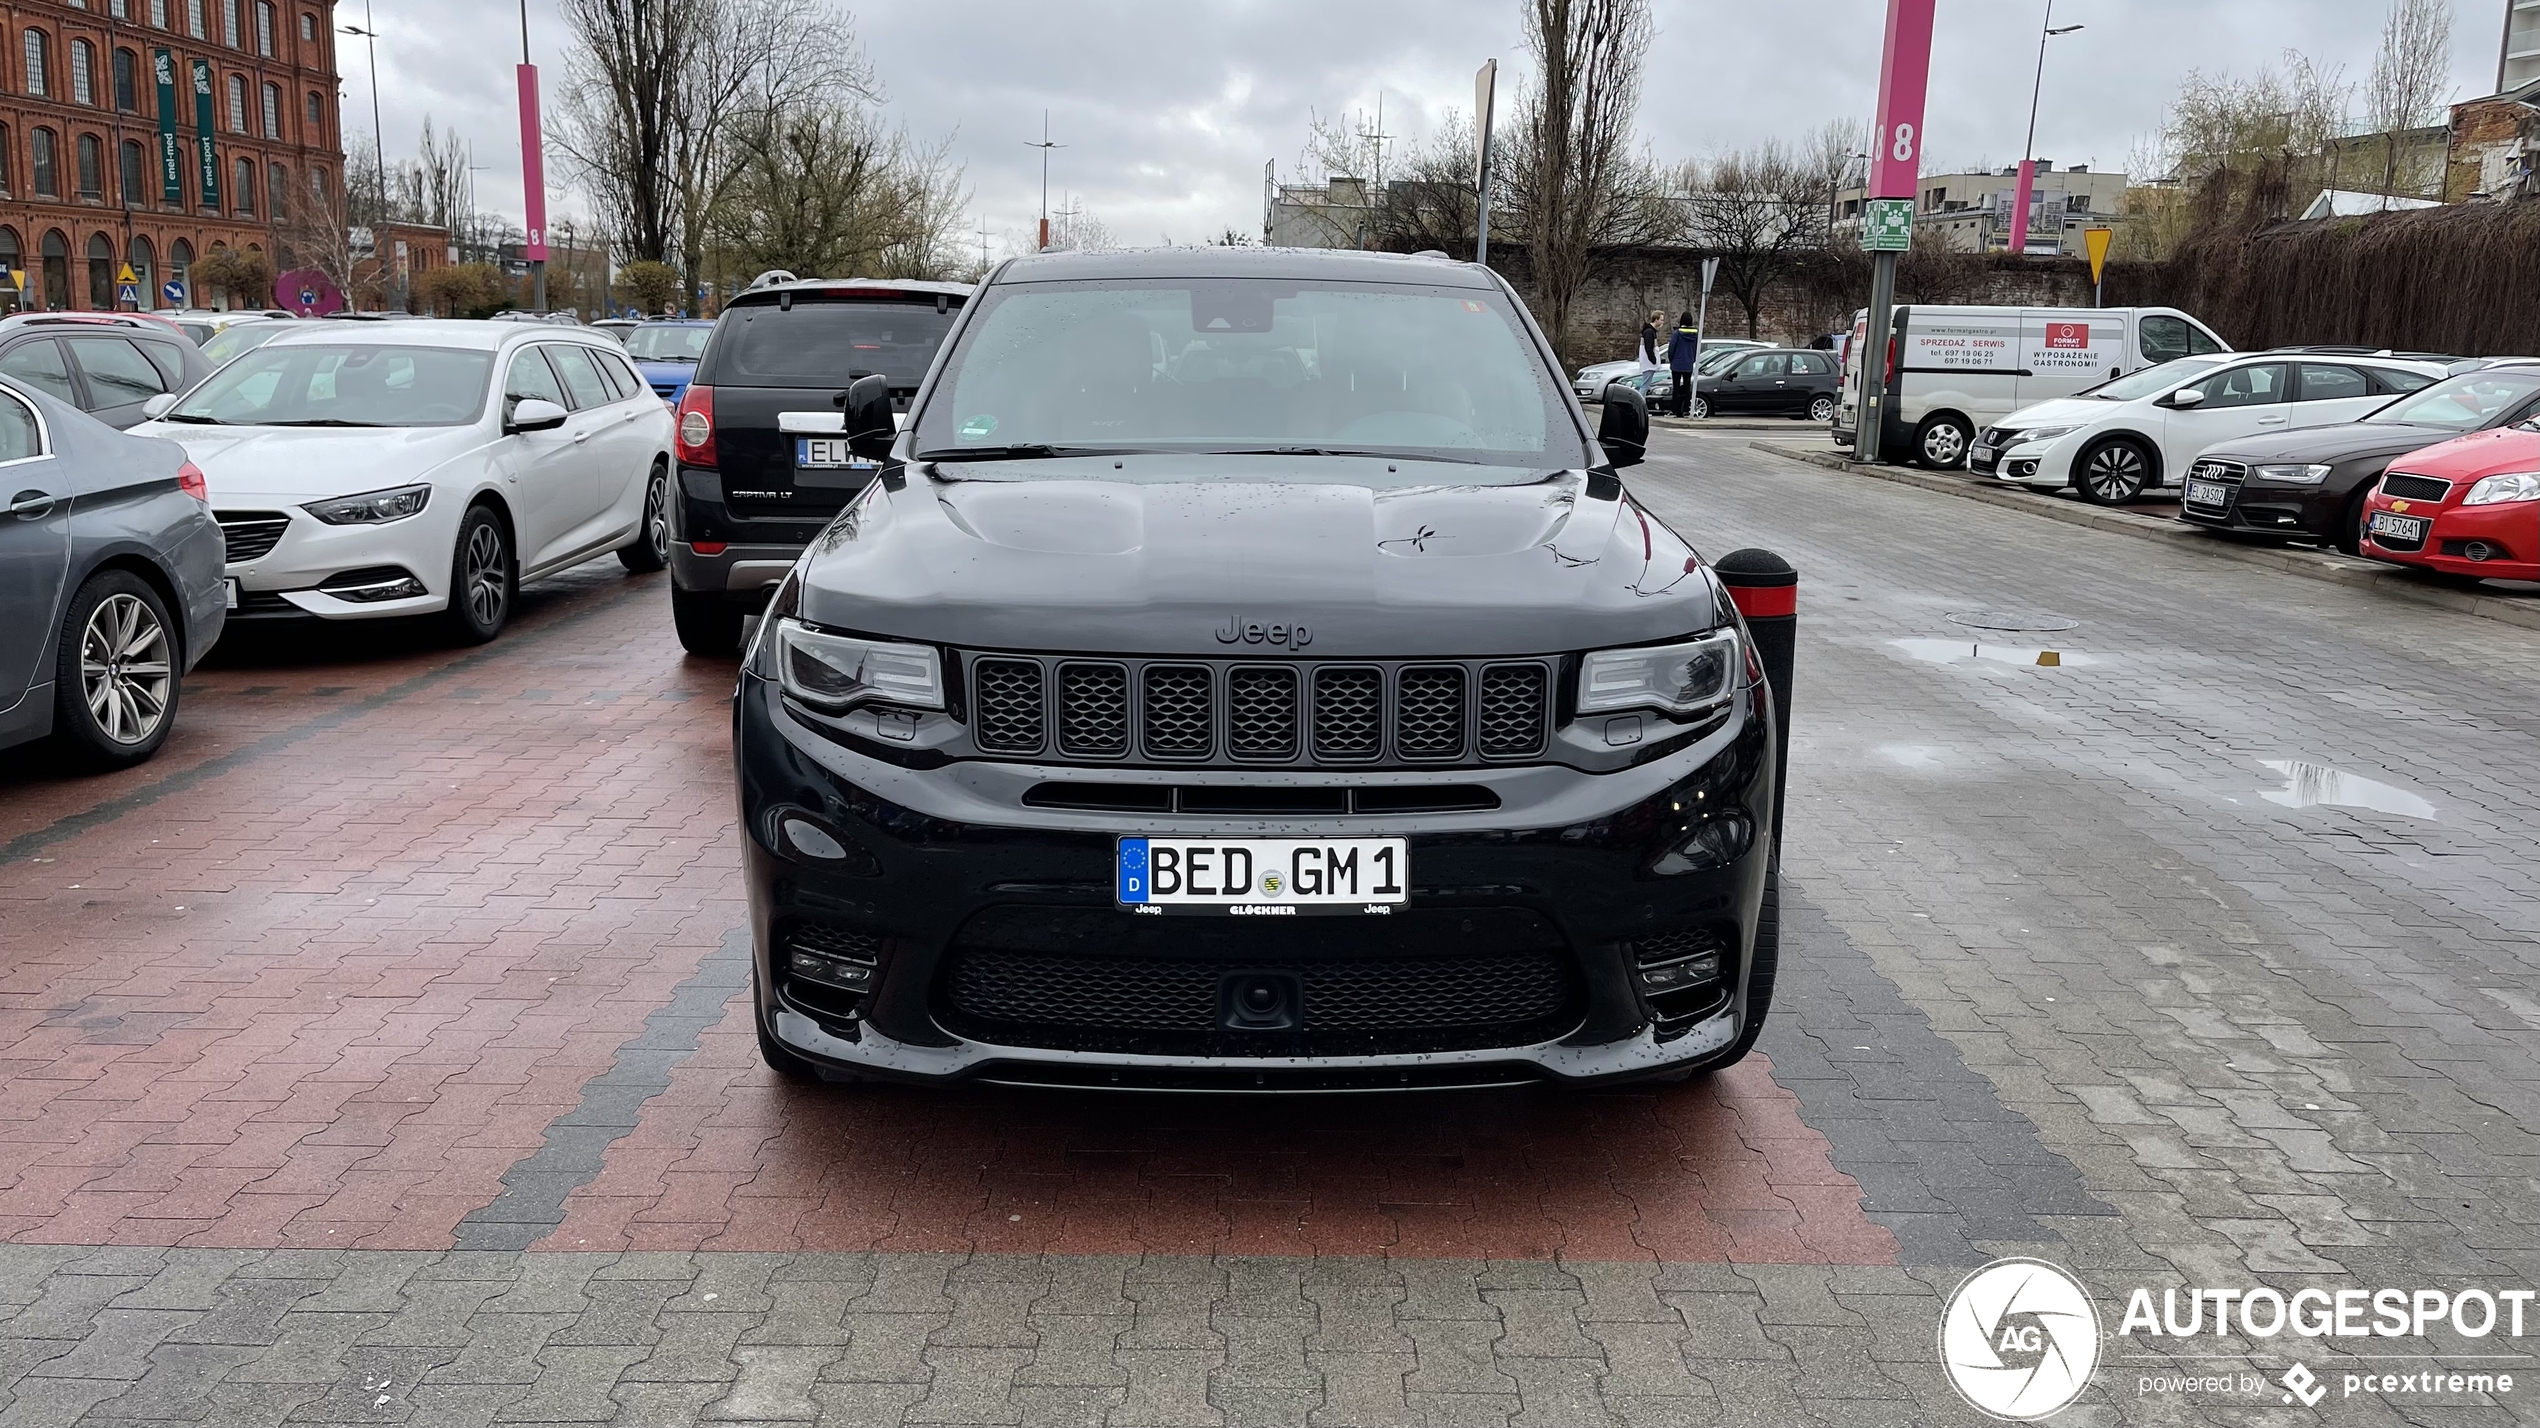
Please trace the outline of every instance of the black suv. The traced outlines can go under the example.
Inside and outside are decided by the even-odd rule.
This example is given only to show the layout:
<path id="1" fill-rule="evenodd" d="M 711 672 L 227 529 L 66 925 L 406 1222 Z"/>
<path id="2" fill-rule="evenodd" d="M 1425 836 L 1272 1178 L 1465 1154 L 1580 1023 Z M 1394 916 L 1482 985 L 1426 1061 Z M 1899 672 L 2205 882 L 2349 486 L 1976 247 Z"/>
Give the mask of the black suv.
<path id="1" fill-rule="evenodd" d="M 1649 436 L 1640 394 L 1612 387 L 1593 435 L 1542 336 L 1501 278 L 1464 262 L 1349 252 L 1205 250 L 1013 259 L 979 288 L 896 435 L 881 377 L 848 392 L 846 437 L 881 472 L 781 584 L 744 660 L 734 714 L 761 1048 L 787 1075 L 1229 1090 L 1390 1088 L 1673 1077 L 1741 1057 L 1763 1021 L 1775 959 L 1773 714 L 1745 628 L 1717 576 L 1617 478 Z"/>
<path id="2" fill-rule="evenodd" d="M 738 649 L 745 616 L 758 609 L 810 539 L 872 480 L 877 463 L 849 451 L 843 422 L 849 384 L 868 376 L 882 377 L 894 411 L 903 411 L 972 290 L 967 284 L 860 280 L 779 282 L 738 295 L 720 318 L 677 409 L 678 488 L 671 551 L 673 613 L 681 643 L 694 654 L 729 656 Z"/>
<path id="3" fill-rule="evenodd" d="M 116 429 L 129 429 L 146 419 L 149 400 L 163 394 L 182 394 L 211 373 L 212 365 L 173 323 L 137 314 L 94 313 L 19 314 L 0 320 L 0 373 L 81 409 Z"/>
<path id="4" fill-rule="evenodd" d="M 2401 396 L 2357 421 L 2226 440 L 2201 453 L 2186 474 L 2179 519 L 2211 528 L 2278 535 L 2332 544 L 2350 554 L 2358 553 L 2365 501 L 2396 458 L 2467 433 L 2540 419 L 2540 359 L 2508 358 L 2448 378 Z"/>

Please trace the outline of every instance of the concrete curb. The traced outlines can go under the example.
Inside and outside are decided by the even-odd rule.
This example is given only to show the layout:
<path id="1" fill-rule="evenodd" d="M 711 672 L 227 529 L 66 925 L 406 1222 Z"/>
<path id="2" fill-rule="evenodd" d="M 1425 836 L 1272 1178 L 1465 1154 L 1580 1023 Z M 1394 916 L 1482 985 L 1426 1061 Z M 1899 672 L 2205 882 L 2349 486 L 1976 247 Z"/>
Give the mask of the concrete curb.
<path id="1" fill-rule="evenodd" d="M 2162 542 L 2177 550 L 2277 570 L 2311 579 L 2371 590 L 2415 602 L 2532 629 L 2540 629 L 2540 600 L 2442 589 L 2425 583 L 2401 569 L 2336 553 L 2302 548 L 2237 543 L 2173 521 L 1975 482 L 1967 478 L 1897 467 L 1863 465 L 1833 454 L 1800 450 L 1757 439 L 1749 443 L 1753 449 L 1798 462 L 1981 502 L 2072 524 Z"/>
<path id="2" fill-rule="evenodd" d="M 1791 418 L 1729 419 L 1715 418 L 1698 420 L 1651 413 L 1652 427 L 1674 430 L 1697 432 L 1762 432 L 1791 433 L 1795 431 L 1806 431 L 1822 434 L 1826 429 L 1823 424 L 1811 424 Z"/>

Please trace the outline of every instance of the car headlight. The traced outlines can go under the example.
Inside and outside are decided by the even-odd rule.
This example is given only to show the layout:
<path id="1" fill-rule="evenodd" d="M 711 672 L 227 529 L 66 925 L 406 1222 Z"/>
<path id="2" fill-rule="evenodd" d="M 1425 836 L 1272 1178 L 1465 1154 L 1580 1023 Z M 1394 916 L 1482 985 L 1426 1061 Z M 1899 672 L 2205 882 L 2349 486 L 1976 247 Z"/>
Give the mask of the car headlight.
<path id="1" fill-rule="evenodd" d="M 2492 475 L 2474 483 L 2462 501 L 2465 506 L 2485 505 L 2521 501 L 2540 500 L 2540 471 Z"/>
<path id="2" fill-rule="evenodd" d="M 418 484 L 304 504 L 302 509 L 322 522 L 333 525 L 380 524 L 404 519 L 420 513 L 427 506 L 431 487 Z"/>
<path id="3" fill-rule="evenodd" d="M 2272 484 L 2308 486 L 2320 484 L 2332 468 L 2328 463 L 2306 464 L 2266 464 L 2252 467 L 2251 480 Z"/>
<path id="4" fill-rule="evenodd" d="M 2006 445 L 2019 445 L 2053 441 L 2068 435 L 2078 427 L 2071 425 L 2040 428 L 2014 433 L 2007 440 Z"/>
<path id="5" fill-rule="evenodd" d="M 941 710 L 946 706 L 938 652 L 931 646 L 881 641 L 820 631 L 793 619 L 776 621 L 777 647 L 776 673 L 784 692 L 815 708 L 836 713 L 862 703 L 883 702 L 906 707 Z"/>
<path id="6" fill-rule="evenodd" d="M 1596 651 L 1585 656 L 1579 676 L 1577 711 L 1583 715 L 1634 709 L 1653 709 L 1680 716 L 1704 713 L 1726 704 L 1734 694 L 1737 678 L 1746 665 L 1738 630 L 1730 625 L 1693 641 L 1668 645 Z"/>

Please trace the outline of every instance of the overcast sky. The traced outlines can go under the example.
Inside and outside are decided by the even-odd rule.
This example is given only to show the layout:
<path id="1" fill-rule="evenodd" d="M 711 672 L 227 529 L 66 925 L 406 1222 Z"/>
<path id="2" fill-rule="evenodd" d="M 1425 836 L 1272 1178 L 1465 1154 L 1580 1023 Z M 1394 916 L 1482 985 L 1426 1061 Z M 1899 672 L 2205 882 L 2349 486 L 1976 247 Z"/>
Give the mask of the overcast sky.
<path id="1" fill-rule="evenodd" d="M 974 216 L 998 251 L 1032 227 L 1040 204 L 1038 139 L 1044 107 L 1051 113 L 1051 207 L 1073 196 L 1124 244 L 1197 241 L 1231 228 L 1258 234 L 1264 162 L 1293 175 L 1311 112 L 1373 115 L 1381 90 L 1386 132 L 1417 137 L 1447 108 L 1469 109 L 1473 69 L 1495 55 L 1505 75 L 1524 66 L 1517 0 L 969 0 L 901 1 L 851 11 L 853 29 L 886 82 L 889 116 L 920 136 L 953 134 Z M 2297 47 L 2359 85 L 2368 74 L 2388 0 L 2055 0 L 2054 21 L 2087 28 L 2051 42 L 2036 152 L 2058 163 L 2120 168 L 2190 67 L 2250 73 Z M 1867 117 L 1874 104 L 1883 5 L 1877 0 L 1657 0 L 1658 31 L 1641 104 L 1641 132 L 1660 159 L 1699 157 L 1776 135 L 1796 140 L 1831 116 Z M 521 214 L 514 78 L 520 0 L 373 0 L 380 39 L 380 100 L 390 161 L 413 152 L 425 115 L 474 141 L 481 207 Z M 1927 120 L 1927 169 L 2017 161 L 2022 145 L 2043 0 L 1940 0 Z M 2454 99 L 2492 90 L 2505 0 L 2453 0 Z M 528 0 L 532 47 L 551 93 L 560 81 L 565 37 L 552 0 Z M 369 129 L 370 73 L 361 42 L 347 38 L 342 55 L 347 132 Z M 551 162 L 551 217 L 588 211 Z M 358 0 L 342 0 L 338 19 L 359 24 Z"/>

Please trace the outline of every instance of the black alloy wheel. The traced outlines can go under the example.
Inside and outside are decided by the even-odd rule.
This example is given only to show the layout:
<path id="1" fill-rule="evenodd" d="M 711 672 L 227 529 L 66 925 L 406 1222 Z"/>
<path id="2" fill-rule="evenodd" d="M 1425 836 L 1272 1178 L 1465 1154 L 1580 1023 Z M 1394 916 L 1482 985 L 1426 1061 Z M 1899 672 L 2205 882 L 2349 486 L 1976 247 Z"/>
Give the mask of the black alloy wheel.
<path id="1" fill-rule="evenodd" d="M 670 539 L 668 506 L 669 488 L 667 470 L 657 462 L 648 475 L 639 529 L 634 539 L 616 552 L 622 564 L 631 573 L 649 573 L 661 570 L 668 564 Z"/>
<path id="2" fill-rule="evenodd" d="M 454 639 L 463 644 L 482 644 L 498 637 L 512 615 L 517 589 L 517 569 L 506 528 L 489 506 L 473 505 L 461 521 L 455 545 L 448 607 L 445 619 Z"/>
<path id="3" fill-rule="evenodd" d="M 2113 507 L 2133 502 L 2152 484 L 2151 458 L 2140 444 L 2130 439 L 2115 438 L 2089 446 L 2076 462 L 2075 484 L 2083 499 L 2097 505 Z"/>
<path id="4" fill-rule="evenodd" d="M 157 590 L 128 570 L 105 570 L 93 576 L 75 593 L 58 634 L 54 684 L 56 737 L 78 762 L 100 770 L 126 767 L 149 758 L 164 742 L 175 720 L 182 666 L 170 616 Z"/>

